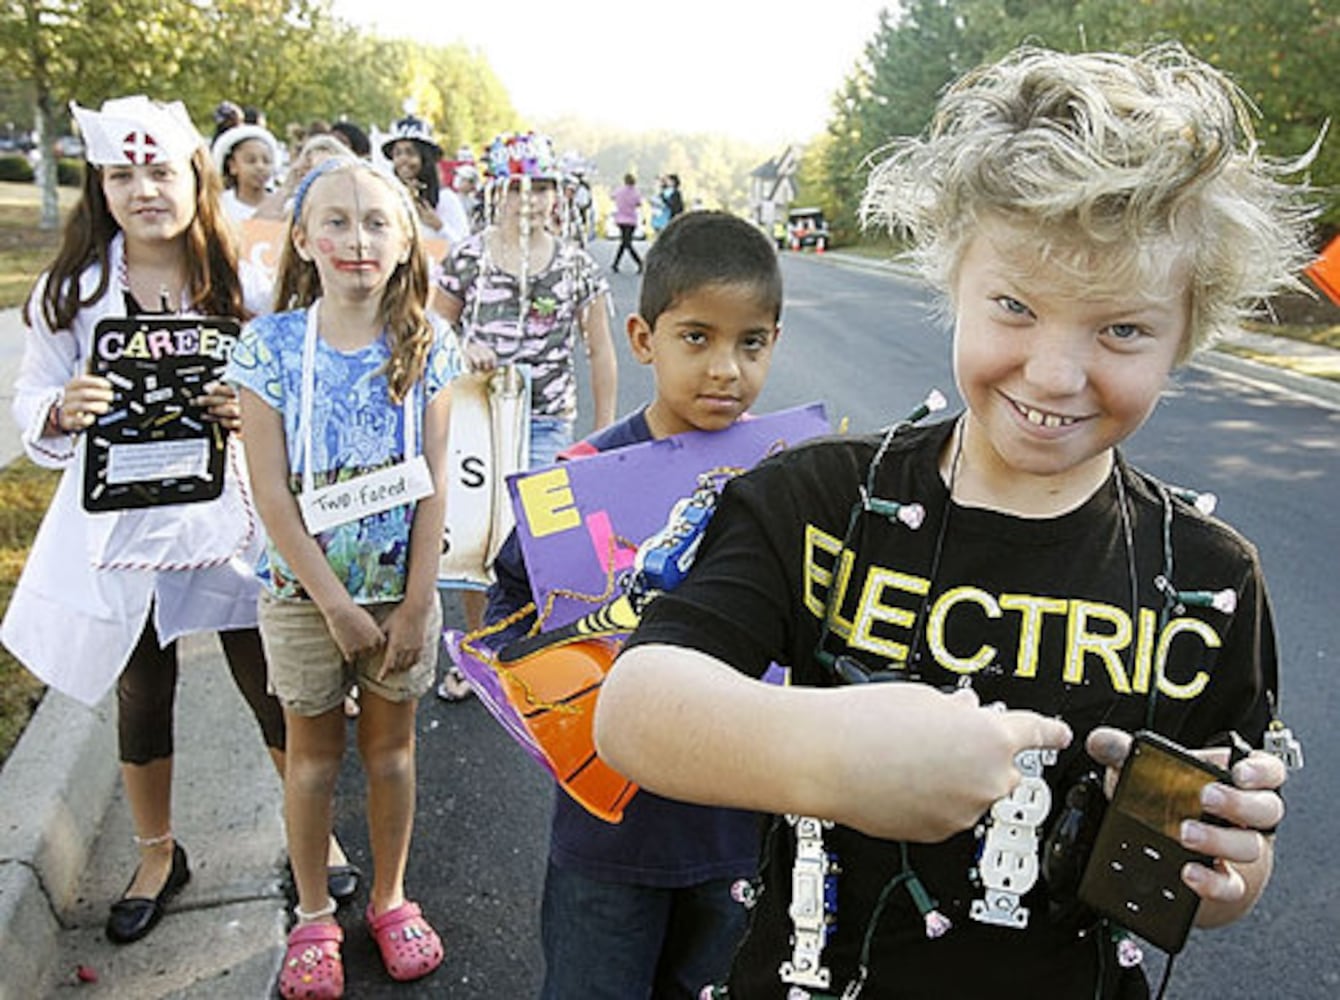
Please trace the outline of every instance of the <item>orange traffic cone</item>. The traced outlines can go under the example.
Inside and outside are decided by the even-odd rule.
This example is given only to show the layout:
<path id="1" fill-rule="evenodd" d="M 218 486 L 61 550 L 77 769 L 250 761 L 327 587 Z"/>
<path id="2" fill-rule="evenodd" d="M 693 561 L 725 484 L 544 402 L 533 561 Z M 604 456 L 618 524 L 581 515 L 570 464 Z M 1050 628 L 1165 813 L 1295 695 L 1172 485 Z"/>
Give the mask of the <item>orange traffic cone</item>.
<path id="1" fill-rule="evenodd" d="M 816 254 L 824 254 L 826 250 L 826 240 L 821 237 L 816 242 Z"/>

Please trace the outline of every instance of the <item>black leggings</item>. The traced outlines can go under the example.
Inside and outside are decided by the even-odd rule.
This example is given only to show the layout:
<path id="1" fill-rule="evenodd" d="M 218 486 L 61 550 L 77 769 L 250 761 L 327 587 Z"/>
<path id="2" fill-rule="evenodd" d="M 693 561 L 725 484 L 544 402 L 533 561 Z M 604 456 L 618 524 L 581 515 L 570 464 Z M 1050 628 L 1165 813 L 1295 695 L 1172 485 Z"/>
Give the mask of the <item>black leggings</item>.
<path id="1" fill-rule="evenodd" d="M 117 688 L 119 757 L 122 763 L 140 765 L 171 757 L 174 751 L 173 727 L 178 668 L 177 646 L 175 642 L 161 649 L 151 610 L 139 640 L 118 680 Z M 265 744 L 270 749 L 282 751 L 285 746 L 285 729 L 281 705 L 267 690 L 267 670 L 259 631 L 255 628 L 218 633 L 234 681 L 260 726 Z"/>
<path id="2" fill-rule="evenodd" d="M 616 269 L 626 249 L 637 266 L 641 270 L 642 262 L 633 245 L 633 238 L 635 231 L 635 225 L 618 223 L 620 234 L 620 243 L 613 262 L 612 267 Z"/>

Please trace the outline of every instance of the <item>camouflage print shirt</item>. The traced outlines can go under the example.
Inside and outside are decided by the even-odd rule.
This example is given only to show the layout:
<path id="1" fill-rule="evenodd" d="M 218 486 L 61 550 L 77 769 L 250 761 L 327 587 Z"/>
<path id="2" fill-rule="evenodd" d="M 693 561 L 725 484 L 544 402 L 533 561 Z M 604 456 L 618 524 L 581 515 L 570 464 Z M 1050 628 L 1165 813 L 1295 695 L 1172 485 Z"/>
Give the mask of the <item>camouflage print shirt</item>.
<path id="1" fill-rule="evenodd" d="M 501 363 L 515 363 L 529 367 L 532 383 L 532 416 L 574 418 L 576 414 L 576 388 L 574 357 L 582 310 L 608 291 L 608 283 L 591 255 L 575 245 L 556 240 L 554 254 L 545 268 L 529 276 L 524 325 L 520 322 L 521 294 L 519 278 L 484 259 L 484 233 L 478 233 L 459 243 L 444 262 L 438 288 L 463 303 L 460 323 L 463 340 L 480 340 L 493 348 Z"/>

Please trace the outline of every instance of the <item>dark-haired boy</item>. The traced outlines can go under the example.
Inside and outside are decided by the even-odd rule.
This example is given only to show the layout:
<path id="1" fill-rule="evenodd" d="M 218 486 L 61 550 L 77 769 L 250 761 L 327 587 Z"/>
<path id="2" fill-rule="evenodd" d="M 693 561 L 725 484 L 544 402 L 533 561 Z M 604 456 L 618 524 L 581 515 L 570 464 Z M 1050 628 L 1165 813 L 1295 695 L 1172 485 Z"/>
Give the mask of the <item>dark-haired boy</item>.
<path id="1" fill-rule="evenodd" d="M 556 796 L 542 911 L 542 939 L 547 968 L 541 998 L 696 998 L 702 988 L 723 976 L 745 924 L 745 910 L 732 896 L 732 887 L 756 868 L 760 828 L 756 813 L 679 803 L 644 791 L 633 798 L 618 826 L 596 819 L 560 790 Z M 654 369 L 655 391 L 651 402 L 563 453 L 572 459 L 689 431 L 724 431 L 747 412 L 764 386 L 779 330 L 783 283 L 771 241 L 752 224 L 728 213 L 699 211 L 681 215 L 661 233 L 646 256 L 637 311 L 625 323 L 633 357 Z M 531 600 L 530 587 L 514 532 L 495 563 L 497 582 L 489 593 L 486 622 L 498 622 Z M 508 636 L 523 632 L 530 621 L 509 628 Z"/>

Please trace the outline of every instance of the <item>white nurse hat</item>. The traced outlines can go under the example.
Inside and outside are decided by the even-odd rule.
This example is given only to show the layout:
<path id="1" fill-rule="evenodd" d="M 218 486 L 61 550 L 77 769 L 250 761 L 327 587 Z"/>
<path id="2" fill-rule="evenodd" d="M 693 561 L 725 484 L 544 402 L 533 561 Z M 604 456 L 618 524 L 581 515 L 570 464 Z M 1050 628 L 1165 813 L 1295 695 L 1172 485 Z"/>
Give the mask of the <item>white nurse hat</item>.
<path id="1" fill-rule="evenodd" d="M 186 160 L 204 143 L 182 102 L 161 103 L 140 95 L 106 100 L 98 111 L 81 107 L 72 101 L 69 106 L 84 139 L 86 161 L 99 166 L 152 164 Z"/>

